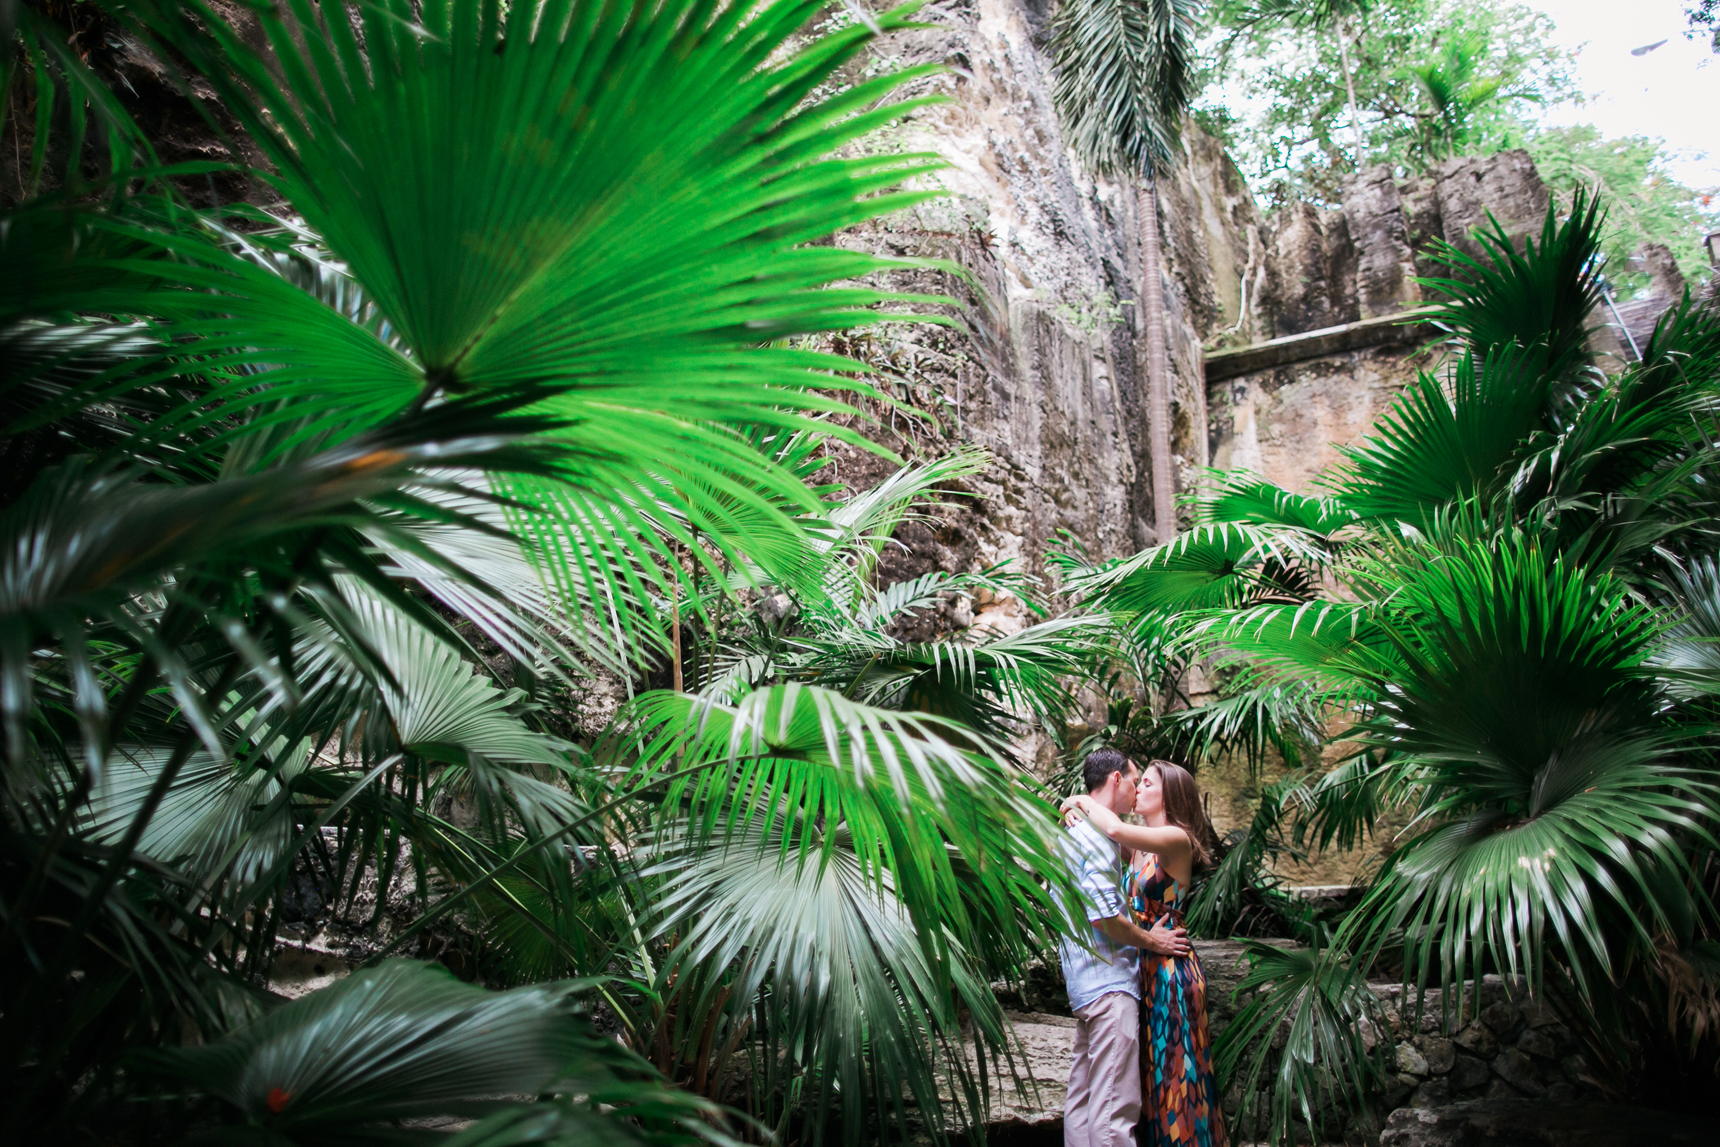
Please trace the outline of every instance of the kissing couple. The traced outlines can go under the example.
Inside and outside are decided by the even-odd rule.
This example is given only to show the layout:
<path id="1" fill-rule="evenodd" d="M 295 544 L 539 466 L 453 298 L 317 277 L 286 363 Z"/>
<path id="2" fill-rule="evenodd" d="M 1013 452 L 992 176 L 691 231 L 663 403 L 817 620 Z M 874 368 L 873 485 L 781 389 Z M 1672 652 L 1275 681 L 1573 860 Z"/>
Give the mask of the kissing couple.
<path id="1" fill-rule="evenodd" d="M 1212 1067 L 1204 972 L 1183 928 L 1183 909 L 1196 871 L 1210 863 L 1209 830 L 1192 775 L 1175 763 L 1154 759 L 1143 769 L 1119 750 L 1107 747 L 1084 758 L 1085 794 L 1069 797 L 1062 805 L 1068 832 L 1063 855 L 1082 898 L 1092 934 L 1084 940 L 1065 936 L 1060 951 L 1070 1005 L 1077 1023 L 1064 1120 L 1064 1147 L 1141 1147 L 1225 1147 L 1226 1134 Z M 1140 823 L 1122 820 L 1132 812 Z"/>

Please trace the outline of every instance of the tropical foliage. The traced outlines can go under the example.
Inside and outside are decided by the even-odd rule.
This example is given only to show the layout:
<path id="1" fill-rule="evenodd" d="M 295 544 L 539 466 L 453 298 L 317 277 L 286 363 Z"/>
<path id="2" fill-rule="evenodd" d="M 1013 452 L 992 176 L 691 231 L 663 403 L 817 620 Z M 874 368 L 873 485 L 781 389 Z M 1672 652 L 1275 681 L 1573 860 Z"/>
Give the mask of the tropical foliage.
<path id="1" fill-rule="evenodd" d="M 1226 681 L 1217 705 L 1146 722 L 1191 753 L 1277 745 L 1342 745 L 1348 752 L 1331 772 L 1287 776 L 1207 885 L 1193 914 L 1220 928 L 1242 915 L 1250 865 L 1286 841 L 1345 846 L 1389 823 L 1409 824 L 1359 904 L 1334 918 L 1286 921 L 1316 946 L 1298 955 L 1260 947 L 1248 987 L 1259 991 L 1221 1039 L 1220 1061 L 1247 1093 L 1264 1086 L 1271 1099 L 1255 1109 L 1276 1141 L 1342 1116 L 1379 1067 L 1359 1025 L 1370 1005 L 1360 977 L 1394 967 L 1412 988 L 1440 987 L 1449 1010 L 1481 973 L 1513 975 L 1576 1019 L 1600 1079 L 1634 1101 L 1674 1107 L 1702 1091 L 1720 1054 L 1714 1021 L 1716 815 L 1712 635 L 1716 539 L 1712 498 L 1720 372 L 1720 315 L 1685 300 L 1662 319 L 1640 362 L 1607 379 L 1588 360 L 1584 337 L 1595 307 L 1602 210 L 1580 194 L 1522 250 L 1484 233 L 1479 259 L 1445 247 L 1438 323 L 1448 331 L 1445 367 L 1404 390 L 1373 430 L 1323 481 L 1325 497 L 1297 496 L 1245 473 L 1218 474 L 1189 534 L 1131 558 L 1071 571 L 1090 604 L 1111 610 L 1159 675 L 1202 659 Z"/>
<path id="2" fill-rule="evenodd" d="M 915 644 L 890 637 L 890 620 L 964 586 L 1017 586 L 1007 571 L 879 587 L 873 567 L 891 528 L 974 457 L 911 468 L 862 497 L 807 484 L 830 448 L 866 445 L 821 417 L 866 388 L 858 363 L 809 350 L 799 336 L 865 326 L 904 300 L 857 284 L 897 264 L 816 240 L 914 201 L 924 156 L 857 157 L 845 147 L 916 106 L 892 95 L 915 71 L 866 77 L 850 64 L 875 32 L 905 26 L 906 10 L 817 31 L 810 0 L 605 4 L 580 0 L 248 6 L 117 1 L 71 14 L 155 60 L 277 199 L 270 213 L 208 201 L 220 163 L 164 165 L 98 56 L 69 47 L 60 5 L 8 6 L 6 95 L 33 114 L 28 180 L 0 218 L 6 486 L 0 520 L 0 911 L 6 1134 L 74 1142 L 201 1131 L 243 1141 L 664 1142 L 737 1135 L 897 1137 L 909 1119 L 939 1139 L 976 1121 L 1010 1037 L 990 985 L 1016 976 L 1059 927 L 1041 873 L 1056 873 L 1050 812 L 996 738 L 1054 704 L 1092 639 L 1075 624 Z M 381 927 L 367 970 L 285 1006 L 260 987 L 286 926 L 305 917 L 312 892 Z M 583 748 L 566 711 L 601 678 L 637 695 Z M 465 970 L 513 990 L 489 991 L 412 960 L 439 936 L 470 944 Z M 642 689 L 670 663 L 697 693 Z M 767 626 L 757 604 L 782 599 L 797 620 Z"/>
<path id="3" fill-rule="evenodd" d="M 1551 17 L 1504 1 L 1460 4 L 1434 0 L 1385 0 L 1364 4 L 1285 5 L 1275 0 L 1240 0 L 1215 7 L 1219 49 L 1196 114 L 1221 135 L 1256 191 L 1270 199 L 1342 203 L 1344 177 L 1361 167 L 1388 162 L 1402 174 L 1419 174 L 1454 156 L 1486 156 L 1508 147 L 1528 150 L 1548 184 L 1568 197 L 1581 187 L 1613 204 L 1603 244 L 1614 289 L 1634 289 L 1648 281 L 1627 263 L 1645 242 L 1666 245 L 1690 280 L 1708 273 L 1700 236 L 1720 225 L 1707 189 L 1685 187 L 1667 171 L 1668 154 L 1661 142 L 1641 137 L 1607 139 L 1591 126 L 1546 126 L 1542 111 L 1581 97 L 1568 54 L 1555 46 Z"/>

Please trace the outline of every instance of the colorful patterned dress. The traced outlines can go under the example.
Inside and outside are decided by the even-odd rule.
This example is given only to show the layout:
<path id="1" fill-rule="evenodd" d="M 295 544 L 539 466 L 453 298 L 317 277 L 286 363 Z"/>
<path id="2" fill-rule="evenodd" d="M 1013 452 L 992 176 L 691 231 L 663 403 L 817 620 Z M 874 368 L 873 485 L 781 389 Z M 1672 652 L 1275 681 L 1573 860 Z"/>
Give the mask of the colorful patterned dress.
<path id="1" fill-rule="evenodd" d="M 1206 981 L 1198 956 L 1191 952 L 1181 958 L 1142 953 L 1142 1119 L 1136 1136 L 1140 1147 L 1224 1147 L 1226 1138 L 1223 1115 L 1212 1064 L 1211 1043 L 1206 1013 Z M 1182 927 L 1185 890 L 1160 867 L 1156 854 L 1135 852 L 1128 876 L 1129 903 L 1141 928 L 1150 929 L 1166 912 Z"/>

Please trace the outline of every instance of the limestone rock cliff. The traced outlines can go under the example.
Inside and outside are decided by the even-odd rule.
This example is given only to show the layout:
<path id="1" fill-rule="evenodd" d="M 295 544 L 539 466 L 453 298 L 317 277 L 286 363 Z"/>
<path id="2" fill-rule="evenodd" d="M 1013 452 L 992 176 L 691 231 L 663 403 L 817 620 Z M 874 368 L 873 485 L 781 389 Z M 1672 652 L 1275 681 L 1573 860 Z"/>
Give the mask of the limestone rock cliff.
<path id="1" fill-rule="evenodd" d="M 840 243 L 956 265 L 965 277 L 929 270 L 902 275 L 903 286 L 953 296 L 946 329 L 893 327 L 841 348 L 880 367 L 885 391 L 930 415 L 911 427 L 893 416 L 876 428 L 888 444 L 912 453 L 964 441 L 988 446 L 996 463 L 970 490 L 975 499 L 908 537 L 900 571 L 1016 559 L 1036 574 L 1059 533 L 1066 530 L 1096 557 L 1116 556 L 1156 542 L 1145 419 L 1140 224 L 1136 187 L 1091 176 L 1069 154 L 1052 104 L 1046 4 L 1039 0 L 937 0 L 922 11 L 929 27 L 888 39 L 878 50 L 888 64 L 941 63 L 949 71 L 923 84 L 944 100 L 913 115 L 889 142 L 904 152 L 932 152 L 946 161 L 929 203 L 841 236 Z M 1407 183 L 1382 166 L 1353 176 L 1337 209 L 1293 202 L 1266 219 L 1222 146 L 1191 122 L 1183 135 L 1181 163 L 1159 181 L 1164 291 L 1172 373 L 1172 450 L 1179 495 L 1198 485 L 1207 466 L 1245 467 L 1298 491 L 1339 458 L 1338 447 L 1363 435 L 1403 383 L 1435 362 L 1413 331 L 1382 320 L 1359 348 L 1301 355 L 1262 369 L 1207 378 L 1207 353 L 1391 316 L 1423 304 L 1416 278 L 1439 270 L 1428 256 L 1436 239 L 1476 253 L 1470 232 L 1494 215 L 1515 242 L 1541 224 L 1550 195 L 1525 152 L 1453 160 Z M 865 482 L 877 464 L 846 456 L 846 479 Z"/>

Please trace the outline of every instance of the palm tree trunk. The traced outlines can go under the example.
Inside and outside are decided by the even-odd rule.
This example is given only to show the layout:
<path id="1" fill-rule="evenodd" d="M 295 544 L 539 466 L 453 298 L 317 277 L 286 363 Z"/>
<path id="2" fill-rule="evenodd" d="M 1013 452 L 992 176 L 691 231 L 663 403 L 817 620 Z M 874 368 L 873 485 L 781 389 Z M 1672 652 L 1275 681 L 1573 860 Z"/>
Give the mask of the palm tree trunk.
<path id="1" fill-rule="evenodd" d="M 1164 322 L 1164 305 L 1161 276 L 1162 260 L 1155 182 L 1147 178 L 1138 194 L 1143 233 L 1142 242 L 1143 304 L 1147 347 L 1147 391 L 1148 435 L 1157 542 L 1164 545 L 1177 535 L 1170 439 L 1169 371 Z"/>
<path id="2" fill-rule="evenodd" d="M 1353 80 L 1347 53 L 1346 29 L 1344 21 L 1339 20 L 1336 25 L 1336 32 L 1340 66 L 1347 92 L 1348 108 L 1355 148 L 1355 170 L 1360 171 L 1363 165 L 1365 147 L 1360 127 L 1359 116 Z"/>

